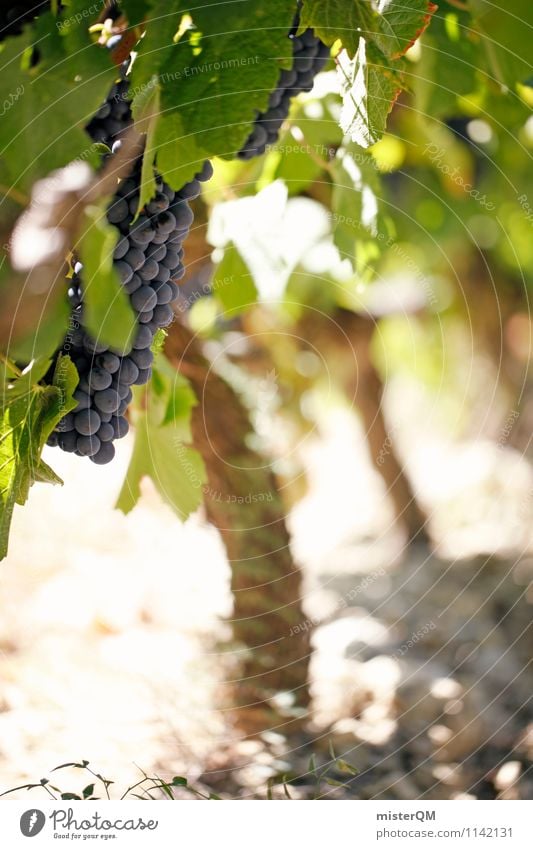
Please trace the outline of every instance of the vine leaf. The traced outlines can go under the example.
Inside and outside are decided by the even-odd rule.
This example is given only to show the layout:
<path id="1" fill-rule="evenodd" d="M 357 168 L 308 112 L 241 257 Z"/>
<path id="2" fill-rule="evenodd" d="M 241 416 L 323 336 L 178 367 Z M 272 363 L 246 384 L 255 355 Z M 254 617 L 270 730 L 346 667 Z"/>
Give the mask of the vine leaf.
<path id="1" fill-rule="evenodd" d="M 429 0 L 386 0 L 380 4 L 379 28 L 371 37 L 384 55 L 391 59 L 395 59 L 404 55 L 407 51 L 424 32 L 429 24 L 432 16 L 437 9 L 437 5 Z"/>
<path id="2" fill-rule="evenodd" d="M 359 38 L 363 37 L 368 41 L 373 41 L 385 56 L 391 59 L 401 57 L 425 30 L 438 6 L 428 0 L 382 0 L 378 3 L 372 3 L 366 0 L 309 0 L 304 0 L 300 21 L 300 32 L 311 26 L 325 44 L 331 45 L 338 41 L 352 59 L 359 48 Z"/>
<path id="3" fill-rule="evenodd" d="M 473 0 L 471 7 L 475 24 L 482 37 L 482 42 L 494 77 L 504 86 L 513 87 L 516 82 L 523 82 L 533 74 L 530 46 L 533 27 L 533 6 L 529 0 L 516 0 L 511 4 L 498 0 Z M 526 32 L 528 37 L 523 36 Z"/>
<path id="4" fill-rule="evenodd" d="M 47 13 L 39 17 L 32 27 L 27 26 L 21 35 L 7 39 L 0 48 L 0 102 L 9 108 L 8 117 L 0 121 L 0 148 L 3 154 L 0 169 L 0 182 L 14 190 L 28 191 L 37 179 L 79 157 L 96 165 L 100 159 L 83 127 L 100 105 L 106 88 L 110 85 L 116 73 L 107 51 L 92 43 L 87 30 L 93 19 L 87 14 L 86 1 L 78 0 L 67 9 L 70 22 L 77 6 L 83 10 L 83 24 L 59 27 L 54 15 Z M 38 63 L 32 67 L 30 60 L 33 44 L 38 44 Z M 96 4 L 92 14 L 97 14 Z"/>
<path id="5" fill-rule="evenodd" d="M 375 241 L 379 231 L 380 211 L 378 199 L 379 183 L 372 157 L 357 150 L 353 144 L 339 150 L 331 164 L 334 186 L 331 199 L 332 219 L 335 224 L 333 234 L 334 242 L 343 257 L 348 257 L 354 263 L 357 244 L 368 239 Z"/>
<path id="6" fill-rule="evenodd" d="M 56 367 L 52 385 L 44 387 L 30 382 L 30 378 L 25 375 L 21 376 L 22 386 L 17 385 L 18 381 L 13 381 L 12 396 L 8 385 L 4 396 L 4 400 L 0 415 L 0 559 L 7 555 L 9 529 L 15 504 L 24 504 L 28 497 L 30 488 L 35 481 L 55 483 L 62 483 L 49 466 L 41 460 L 41 454 L 46 440 L 60 419 L 77 404 L 72 396 L 78 382 L 78 374 L 69 357 L 59 357 Z M 37 379 L 46 363 L 39 363 L 31 378 Z"/>
<path id="7" fill-rule="evenodd" d="M 355 57 L 351 60 L 346 53 L 341 53 L 338 58 L 338 70 L 343 100 L 340 122 L 342 130 L 351 136 L 352 141 L 364 148 L 368 148 L 380 139 L 386 127 L 387 118 L 402 87 L 402 82 L 396 70 L 382 57 L 377 57 L 375 52 L 361 36 Z"/>
<path id="8" fill-rule="evenodd" d="M 329 46 L 339 41 L 352 59 L 358 48 L 361 35 L 366 36 L 377 28 L 378 15 L 367 0 L 349 0 L 304 0 L 300 16 L 299 33 L 311 27 L 321 40 Z"/>
<path id="9" fill-rule="evenodd" d="M 405 87 L 402 75 L 403 68 L 399 60 L 426 29 L 437 6 L 428 0 L 383 0 L 376 4 L 366 0 L 304 0 L 299 31 L 311 27 L 327 45 L 338 43 L 343 49 L 337 57 L 343 100 L 343 109 L 340 122 L 341 128 L 351 136 L 352 140 L 363 147 L 368 147 L 379 140 L 384 131 L 387 118 L 401 89 Z"/>
<path id="10" fill-rule="evenodd" d="M 233 317 L 255 303 L 257 299 L 258 292 L 250 270 L 245 261 L 232 241 L 225 248 L 223 257 L 214 270 L 212 283 L 213 291 L 217 299 L 222 306 L 226 315 Z"/>
<path id="11" fill-rule="evenodd" d="M 135 443 L 124 483 L 115 506 L 127 514 L 134 508 L 141 494 L 140 484 L 144 477 L 149 477 L 162 497 L 183 522 L 202 502 L 206 473 L 199 453 L 187 445 L 191 438 L 190 421 L 192 408 L 197 402 L 187 380 L 173 369 L 163 355 L 158 355 L 156 362 L 151 386 L 141 390 L 142 408 L 135 417 Z"/>
<path id="12" fill-rule="evenodd" d="M 154 145 L 155 137 L 155 130 L 160 111 L 160 88 L 152 81 L 133 101 L 133 114 L 136 130 L 146 136 L 146 141 L 142 161 L 140 194 L 138 210 L 134 220 L 136 220 L 141 210 L 154 196 L 156 192 L 156 186 L 154 166 L 156 149 Z"/>
<path id="13" fill-rule="evenodd" d="M 287 35 L 292 24 L 295 4 L 289 0 L 270 0 L 269 4 L 247 3 L 237 0 L 221 3 L 216 0 L 201 4 L 191 4 L 183 0 L 153 0 L 147 31 L 138 48 L 138 54 L 132 68 L 132 90 L 139 99 L 148 85 L 159 87 L 161 96 L 161 113 L 154 134 L 158 167 L 169 184 L 177 190 L 198 171 L 204 159 L 216 155 L 232 158 L 245 142 L 257 113 L 266 108 L 271 90 L 275 88 L 281 69 L 291 65 L 291 48 Z M 179 28 L 187 14 L 193 25 Z"/>
<path id="14" fill-rule="evenodd" d="M 131 348 L 132 340 L 136 327 L 136 319 L 128 297 L 120 282 L 113 264 L 113 251 L 119 236 L 118 230 L 107 222 L 103 205 L 91 205 L 84 210 L 83 233 L 77 248 L 83 265 L 84 285 L 84 325 L 93 338 L 116 349 L 120 353 L 127 353 Z"/>

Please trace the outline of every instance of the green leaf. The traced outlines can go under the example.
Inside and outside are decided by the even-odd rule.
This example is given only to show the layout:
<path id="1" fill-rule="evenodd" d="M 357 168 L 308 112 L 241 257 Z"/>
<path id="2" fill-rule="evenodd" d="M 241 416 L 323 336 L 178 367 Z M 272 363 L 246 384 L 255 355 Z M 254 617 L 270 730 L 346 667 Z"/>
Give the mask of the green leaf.
<path id="1" fill-rule="evenodd" d="M 354 56 L 357 51 L 361 34 L 367 34 L 378 27 L 378 15 L 368 1 L 358 2 L 342 0 L 304 0 L 300 16 L 300 32 L 312 27 L 321 40 L 328 45 L 333 45 L 336 41 L 340 41 L 350 57 Z"/>
<path id="2" fill-rule="evenodd" d="M 379 181 L 373 158 L 354 145 L 339 149 L 332 164 L 333 187 L 331 205 L 334 242 L 343 256 L 355 261 L 357 242 L 376 238 L 379 227 Z"/>
<path id="3" fill-rule="evenodd" d="M 150 477 L 161 496 L 172 508 L 181 519 L 185 520 L 202 502 L 206 474 L 202 459 L 198 453 L 186 444 L 190 437 L 190 419 L 192 407 L 196 401 L 186 380 L 173 369 L 163 356 L 159 356 L 154 365 L 159 391 L 155 392 L 151 386 L 141 390 L 142 409 L 135 416 L 135 444 L 124 482 L 116 507 L 126 513 L 133 509 L 140 496 L 140 483 L 144 476 Z"/>
<path id="4" fill-rule="evenodd" d="M 187 786 L 188 782 L 186 778 L 181 776 L 174 776 L 171 782 L 172 786 Z"/>
<path id="5" fill-rule="evenodd" d="M 14 377 L 11 369 L 9 374 L 6 374 L 6 378 L 2 383 L 0 399 L 0 408 L 4 409 L 17 398 L 29 394 L 33 386 L 39 382 L 47 372 L 52 364 L 52 360 L 48 358 L 41 358 L 33 360 L 23 371 L 17 369 Z"/>
<path id="6" fill-rule="evenodd" d="M 458 98 L 476 90 L 478 71 L 485 62 L 482 41 L 469 36 L 472 21 L 466 13 L 455 11 L 442 16 L 435 17 L 423 39 L 420 61 L 410 66 L 409 80 L 416 101 L 419 114 L 434 118 L 445 117 L 458 112 Z"/>
<path id="7" fill-rule="evenodd" d="M 309 27 L 314 29 L 317 35 L 329 46 L 339 40 L 351 59 L 359 49 L 359 37 L 364 36 L 367 41 L 374 41 L 386 57 L 396 58 L 404 54 L 408 49 L 424 31 L 437 7 L 428 0 L 387 0 L 379 3 L 379 13 L 368 0 L 304 0 L 300 21 L 300 33 Z"/>
<path id="8" fill-rule="evenodd" d="M 197 404 L 197 399 L 188 381 L 181 375 L 176 373 L 169 392 L 168 401 L 162 425 L 172 424 L 178 427 L 182 425 L 183 421 L 189 421 L 192 408 Z"/>
<path id="9" fill-rule="evenodd" d="M 15 503 L 24 504 L 34 481 L 62 482 L 40 458 L 45 441 L 60 419 L 76 405 L 71 396 L 78 382 L 77 372 L 69 357 L 60 357 L 55 372 L 53 386 L 30 385 L 30 377 L 22 376 L 22 389 L 14 384 L 12 397 L 7 393 L 0 419 L 0 560 L 7 554 L 9 528 Z M 45 367 L 47 361 L 37 364 L 35 373 L 30 372 L 34 380 Z"/>
<path id="10" fill-rule="evenodd" d="M 83 798 L 86 799 L 93 795 L 95 786 L 93 782 L 92 784 L 87 785 L 83 790 Z"/>
<path id="11" fill-rule="evenodd" d="M 343 98 L 343 107 L 340 120 L 341 128 L 350 135 L 352 141 L 365 148 L 370 146 L 380 139 L 385 129 L 387 118 L 402 87 L 402 82 L 398 74 L 398 70 L 394 68 L 361 37 L 355 57 L 352 61 L 343 53 L 338 58 L 338 68 Z"/>
<path id="12" fill-rule="evenodd" d="M 7 38 L 0 47 L 0 103 L 9 105 L 9 114 L 0 123 L 0 147 L 2 154 L 0 169 L 0 183 L 26 193 L 37 179 L 79 157 L 96 165 L 100 159 L 83 127 L 101 104 L 116 73 L 108 51 L 91 41 L 88 28 L 101 11 L 96 3 L 88 11 L 86 0 L 75 0 L 64 14 L 70 25 L 63 25 L 50 13 L 43 14 L 19 36 Z M 38 42 L 38 62 L 33 67 L 30 63 L 31 44 Z M 84 16 L 73 24 L 72 16 L 78 12 Z"/>
<path id="13" fill-rule="evenodd" d="M 431 18 L 437 7 L 434 3 L 422 0 L 389 0 L 385 3 L 381 3 L 381 14 L 378 21 L 379 27 L 377 32 L 372 33 L 370 37 L 387 57 L 394 59 L 404 55 L 425 30 L 430 22 Z"/>
<path id="14" fill-rule="evenodd" d="M 359 770 L 353 766 L 348 762 L 342 759 L 337 759 L 335 765 L 339 771 L 347 773 L 353 776 L 359 775 Z"/>
<path id="15" fill-rule="evenodd" d="M 86 208 L 82 235 L 77 249 L 84 267 L 84 325 L 93 339 L 108 345 L 120 353 L 126 353 L 130 350 L 136 327 L 136 319 L 127 294 L 121 284 L 113 265 L 113 251 L 119 237 L 119 231 L 107 222 L 103 206 L 90 206 Z"/>
<path id="16" fill-rule="evenodd" d="M 295 9 L 292 0 L 271 0 L 268 4 L 250 3 L 234 0 L 222 3 L 218 0 L 192 5 L 183 0 L 153 0 L 147 31 L 138 49 L 138 55 L 132 69 L 132 87 L 134 92 L 143 93 L 147 85 L 159 87 L 161 92 L 161 113 L 154 135 L 158 167 L 172 187 L 178 189 L 197 172 L 206 158 L 216 155 L 232 158 L 246 140 L 257 112 L 266 108 L 271 90 L 275 87 L 281 69 L 291 65 L 290 43 L 287 37 L 292 23 Z M 178 40 L 173 40 L 185 13 L 191 16 L 195 25 L 183 32 Z"/>
<path id="17" fill-rule="evenodd" d="M 513 0 L 512 4 L 499 0 L 472 0 L 470 5 L 474 18 L 474 22 L 482 36 L 482 42 L 495 78 L 502 84 L 514 88 L 515 82 L 522 82 L 533 74 L 530 45 L 533 27 L 533 4 L 528 0 Z"/>
<path id="18" fill-rule="evenodd" d="M 222 306 L 226 315 L 233 317 L 246 309 L 257 301 L 257 290 L 249 268 L 234 244 L 230 242 L 225 248 L 223 258 L 213 271 L 212 288 L 217 299 Z"/>
<path id="19" fill-rule="evenodd" d="M 34 359 L 51 356 L 61 345 L 67 332 L 71 309 L 66 295 L 55 298 L 52 304 L 50 305 L 33 331 L 11 344 L 10 349 L 10 354 L 12 358 L 20 362 L 30 362 Z"/>
<path id="20" fill-rule="evenodd" d="M 133 100 L 133 115 L 137 131 L 141 134 L 146 134 L 146 139 L 142 161 L 141 178 L 141 189 L 138 210 L 134 220 L 136 220 L 142 208 L 152 199 L 156 192 L 156 186 L 154 166 L 155 160 L 154 134 L 160 112 L 160 89 L 153 81 Z"/>

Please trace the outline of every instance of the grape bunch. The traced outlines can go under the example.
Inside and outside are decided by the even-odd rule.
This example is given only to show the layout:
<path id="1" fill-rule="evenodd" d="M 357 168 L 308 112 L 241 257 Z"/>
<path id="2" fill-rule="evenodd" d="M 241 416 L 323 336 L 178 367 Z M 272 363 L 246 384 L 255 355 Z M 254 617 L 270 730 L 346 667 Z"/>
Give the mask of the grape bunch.
<path id="1" fill-rule="evenodd" d="M 87 334 L 83 324 L 83 265 L 75 262 L 73 276 L 69 282 L 68 297 L 72 307 L 71 328 L 61 350 L 70 355 L 81 379 L 74 395 L 78 406 L 62 418 L 49 440 L 49 445 L 58 445 L 62 450 L 89 457 L 95 464 L 105 464 L 112 460 L 115 452 L 113 441 L 126 435 L 129 428 L 125 413 L 132 398 L 131 386 L 145 384 L 151 376 L 153 338 L 158 329 L 168 326 L 173 320 L 172 302 L 178 295 L 177 281 L 184 275 L 183 244 L 194 218 L 188 202 L 200 194 L 202 181 L 209 179 L 212 173 L 211 164 L 207 161 L 193 179 L 176 192 L 156 174 L 156 194 L 133 222 L 139 206 L 142 157 L 137 160 L 129 177 L 121 182 L 107 212 L 108 221 L 118 229 L 120 236 L 114 251 L 114 266 L 139 321 L 132 349 L 125 357 Z M 87 127 L 94 141 L 103 141 L 115 151 L 120 144 L 120 135 L 131 121 L 130 105 L 126 99 L 127 83 L 123 78 L 113 87 L 104 105 Z"/>
<path id="2" fill-rule="evenodd" d="M 243 147 L 237 155 L 240 160 L 248 160 L 263 153 L 268 145 L 276 141 L 281 127 L 289 112 L 291 99 L 302 92 L 307 92 L 312 89 L 315 75 L 324 68 L 331 51 L 314 33 L 313 29 L 307 29 L 300 36 L 296 35 L 299 24 L 298 16 L 289 34 L 293 55 L 293 64 L 290 70 L 282 70 L 276 87 L 270 96 L 268 107 L 266 111 L 257 115 L 251 132 Z"/>

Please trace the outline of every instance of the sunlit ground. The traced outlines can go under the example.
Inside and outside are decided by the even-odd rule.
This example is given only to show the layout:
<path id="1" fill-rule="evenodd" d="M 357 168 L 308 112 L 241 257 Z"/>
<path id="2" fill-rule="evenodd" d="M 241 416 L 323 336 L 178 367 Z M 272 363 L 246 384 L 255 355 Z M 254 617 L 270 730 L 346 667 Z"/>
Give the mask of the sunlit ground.
<path id="1" fill-rule="evenodd" d="M 356 796 L 398 798 L 532 797 L 527 761 L 533 747 L 533 730 L 527 735 L 531 679 L 526 668 L 531 652 L 531 608 L 533 477 L 529 464 L 512 450 L 481 437 L 453 442 L 437 429 L 426 426 L 431 400 L 415 387 L 395 381 L 387 394 L 387 409 L 401 420 L 397 436 L 409 473 L 430 518 L 435 551 L 416 545 L 405 558 L 382 481 L 371 468 L 359 422 L 346 410 L 330 410 L 313 438 L 302 445 L 301 458 L 308 472 L 309 492 L 290 515 L 295 553 L 306 571 L 306 615 L 316 624 L 311 735 L 322 749 L 332 724 L 339 749 L 362 773 Z M 147 484 L 142 501 L 128 517 L 113 509 L 132 446 L 125 440 L 113 465 L 102 468 L 50 449 L 47 458 L 66 482 L 65 487 L 34 486 L 27 508 L 16 510 L 10 554 L 0 571 L 0 789 L 39 779 L 61 762 L 84 758 L 123 788 L 139 778 L 137 766 L 165 775 L 186 774 L 195 781 L 216 762 L 216 753 L 234 736 L 222 707 L 225 660 L 222 642 L 230 633 L 222 618 L 231 615 L 228 567 L 218 535 L 198 514 L 182 526 Z M 276 766 L 255 745 L 241 747 L 241 793 L 260 793 Z M 304 772 L 311 750 L 298 748 L 282 762 Z"/>

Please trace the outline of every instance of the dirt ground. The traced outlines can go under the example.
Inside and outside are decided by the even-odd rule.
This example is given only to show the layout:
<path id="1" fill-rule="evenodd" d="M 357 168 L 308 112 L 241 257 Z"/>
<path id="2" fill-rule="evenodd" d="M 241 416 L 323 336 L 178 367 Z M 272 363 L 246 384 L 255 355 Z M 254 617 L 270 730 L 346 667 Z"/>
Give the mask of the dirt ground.
<path id="1" fill-rule="evenodd" d="M 218 535 L 197 514 L 181 525 L 147 483 L 141 502 L 128 517 L 112 509 L 132 445 L 125 439 L 112 466 L 103 468 L 51 450 L 48 459 L 67 483 L 61 488 L 34 486 L 28 507 L 16 511 L 11 550 L 0 571 L 0 791 L 39 778 L 64 761 L 84 759 L 123 789 L 139 778 L 139 768 L 164 776 L 187 775 L 191 782 L 229 798 L 266 797 L 268 783 L 277 783 L 273 795 L 328 798 L 441 799 L 533 797 L 533 743 L 531 654 L 533 473 L 528 463 L 510 449 L 481 438 L 453 442 L 442 436 L 398 435 L 408 470 L 429 516 L 434 548 L 416 544 L 405 550 L 381 482 L 369 464 L 363 437 L 352 414 L 338 409 L 301 450 L 310 490 L 289 516 L 295 555 L 304 568 L 306 628 L 313 625 L 312 710 L 306 731 L 288 740 L 275 728 L 256 741 L 238 739 L 222 696 L 232 654 L 226 617 L 231 617 L 229 570 Z M 318 786 L 309 769 L 310 756 L 329 771 Z M 76 771 L 60 779 L 69 791 L 83 785 Z M 338 757 L 351 763 L 358 774 L 345 771 Z"/>

